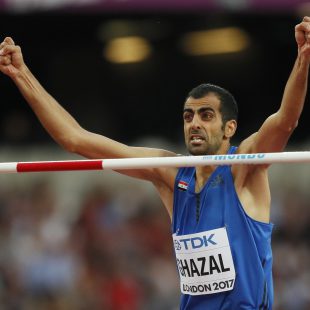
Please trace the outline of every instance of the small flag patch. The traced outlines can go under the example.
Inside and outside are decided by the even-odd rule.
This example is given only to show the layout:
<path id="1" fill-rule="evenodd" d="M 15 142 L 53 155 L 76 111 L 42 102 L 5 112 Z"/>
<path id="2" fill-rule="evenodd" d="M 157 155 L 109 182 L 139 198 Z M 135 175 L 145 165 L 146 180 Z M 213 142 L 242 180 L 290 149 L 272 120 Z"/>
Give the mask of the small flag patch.
<path id="1" fill-rule="evenodd" d="M 179 181 L 178 186 L 179 189 L 183 191 L 186 191 L 188 188 L 188 183 L 183 181 Z"/>

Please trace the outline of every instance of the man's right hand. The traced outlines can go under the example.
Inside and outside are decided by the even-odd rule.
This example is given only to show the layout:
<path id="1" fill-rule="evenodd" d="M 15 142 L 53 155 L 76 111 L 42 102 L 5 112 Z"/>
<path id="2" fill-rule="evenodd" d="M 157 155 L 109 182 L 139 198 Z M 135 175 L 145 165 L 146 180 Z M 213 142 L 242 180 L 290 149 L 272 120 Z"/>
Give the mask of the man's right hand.
<path id="1" fill-rule="evenodd" d="M 26 66 L 24 62 L 22 53 L 20 47 L 16 45 L 11 37 L 6 37 L 2 43 L 0 45 L 0 71 L 5 74 L 12 78 L 16 77 L 19 73 L 25 69 L 26 69 Z"/>

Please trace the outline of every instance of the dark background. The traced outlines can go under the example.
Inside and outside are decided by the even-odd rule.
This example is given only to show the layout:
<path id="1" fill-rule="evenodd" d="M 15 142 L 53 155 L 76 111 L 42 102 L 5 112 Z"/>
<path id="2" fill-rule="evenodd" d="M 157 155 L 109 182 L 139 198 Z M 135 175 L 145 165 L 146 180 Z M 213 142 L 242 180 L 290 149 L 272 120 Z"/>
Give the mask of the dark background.
<path id="1" fill-rule="evenodd" d="M 233 93 L 239 104 L 240 114 L 237 134 L 235 140 L 238 142 L 257 130 L 267 116 L 276 111 L 280 104 L 285 84 L 293 65 L 297 51 L 294 35 L 294 27 L 302 18 L 288 12 L 213 12 L 166 13 L 160 12 L 132 13 L 65 13 L 61 12 L 28 14 L 15 14 L 1 13 L 0 18 L 1 37 L 12 36 L 17 44 L 21 45 L 26 63 L 45 87 L 86 129 L 100 133 L 128 144 L 139 137 L 151 136 L 162 137 L 174 143 L 183 143 L 182 118 L 182 110 L 184 99 L 189 90 L 200 83 L 209 82 L 221 85 Z M 2 74 L 0 78 L 1 99 L 0 138 L 4 144 L 13 144 L 52 143 L 51 139 L 40 125 L 12 82 Z M 119 65 L 109 63 L 102 56 L 105 43 L 99 36 L 100 29 L 113 20 L 127 20 L 136 23 L 142 34 L 152 42 L 153 53 L 144 63 Z M 180 40 L 186 31 L 210 29 L 220 26 L 237 26 L 246 31 L 251 41 L 250 47 L 240 53 L 217 56 L 193 57 L 184 54 L 180 48 Z M 307 140 L 310 117 L 308 99 L 299 125 L 289 143 L 302 143 Z"/>

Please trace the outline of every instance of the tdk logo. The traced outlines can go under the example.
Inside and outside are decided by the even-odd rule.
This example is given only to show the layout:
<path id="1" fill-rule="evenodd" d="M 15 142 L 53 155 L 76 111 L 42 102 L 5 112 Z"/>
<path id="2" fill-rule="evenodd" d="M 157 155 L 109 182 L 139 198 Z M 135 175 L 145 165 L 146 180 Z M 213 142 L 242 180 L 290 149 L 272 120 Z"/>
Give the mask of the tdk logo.
<path id="1" fill-rule="evenodd" d="M 180 242 L 177 240 L 175 240 L 174 243 L 175 250 L 181 250 L 182 248 Z"/>
<path id="2" fill-rule="evenodd" d="M 217 245 L 217 244 L 213 238 L 214 238 L 214 234 L 208 235 L 210 236 L 205 235 L 201 237 L 186 238 L 177 240 L 175 241 L 174 245 L 176 250 L 181 250 L 184 246 L 185 250 L 196 249 L 204 247 L 207 247 L 211 245 Z M 178 245 L 178 249 L 176 246 L 176 241 L 177 241 Z"/>

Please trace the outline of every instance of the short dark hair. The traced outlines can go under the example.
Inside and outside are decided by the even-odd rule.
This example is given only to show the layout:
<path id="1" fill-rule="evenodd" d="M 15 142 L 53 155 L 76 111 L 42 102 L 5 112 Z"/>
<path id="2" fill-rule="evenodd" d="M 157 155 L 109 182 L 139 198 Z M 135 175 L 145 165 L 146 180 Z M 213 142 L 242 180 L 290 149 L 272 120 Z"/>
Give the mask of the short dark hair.
<path id="1" fill-rule="evenodd" d="M 210 93 L 215 94 L 219 99 L 221 103 L 220 110 L 222 115 L 223 125 L 230 120 L 237 120 L 238 116 L 238 107 L 237 103 L 235 99 L 231 93 L 225 89 L 219 86 L 213 84 L 205 83 L 206 84 L 201 84 L 194 88 L 188 93 L 188 97 L 191 97 L 195 99 L 199 99 L 205 96 Z"/>

